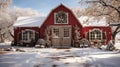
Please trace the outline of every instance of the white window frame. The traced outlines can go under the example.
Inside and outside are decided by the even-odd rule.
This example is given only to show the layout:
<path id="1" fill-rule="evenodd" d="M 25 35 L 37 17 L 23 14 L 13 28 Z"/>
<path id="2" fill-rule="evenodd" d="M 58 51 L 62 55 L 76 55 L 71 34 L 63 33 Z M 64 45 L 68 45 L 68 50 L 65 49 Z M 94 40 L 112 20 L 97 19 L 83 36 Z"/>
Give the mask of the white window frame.
<path id="1" fill-rule="evenodd" d="M 70 28 L 64 28 L 63 31 L 63 36 L 64 38 L 68 38 L 70 37 Z M 65 29 L 69 29 L 67 30 L 68 36 L 66 37 L 65 35 L 65 31 L 66 33 Z"/>
<path id="2" fill-rule="evenodd" d="M 60 30 L 58 29 L 60 28 L 53 28 L 53 33 L 57 36 L 59 37 Z"/>
<path id="3" fill-rule="evenodd" d="M 100 41 L 104 40 L 103 39 L 102 30 L 98 29 L 93 29 L 89 31 L 89 39 L 90 41 L 94 41 L 95 40 L 91 40 L 91 32 L 92 32 L 96 30 L 100 31 L 101 35 L 101 37 Z M 97 36 L 96 35 L 96 37 L 97 37 Z"/>
<path id="4" fill-rule="evenodd" d="M 68 13 L 64 12 L 67 16 L 67 23 L 56 23 L 56 16 L 58 12 L 54 13 L 54 24 L 68 24 L 68 16 L 69 18 Z"/>
<path id="5" fill-rule="evenodd" d="M 29 35 L 31 35 L 27 33 L 27 39 L 25 40 L 23 38 L 24 35 L 23 34 L 24 32 L 29 31 L 33 32 L 33 36 L 31 38 L 35 38 L 35 31 L 30 29 L 24 29 L 26 30 L 22 30 L 22 40 L 24 41 L 30 41 L 30 39 Z"/>

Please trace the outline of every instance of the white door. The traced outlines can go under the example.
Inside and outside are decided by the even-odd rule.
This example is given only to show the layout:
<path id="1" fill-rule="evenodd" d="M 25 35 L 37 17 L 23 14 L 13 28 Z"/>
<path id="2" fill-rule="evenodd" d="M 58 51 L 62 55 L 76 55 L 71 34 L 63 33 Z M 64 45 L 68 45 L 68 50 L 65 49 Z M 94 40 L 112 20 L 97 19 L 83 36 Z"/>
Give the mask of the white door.
<path id="1" fill-rule="evenodd" d="M 51 26 L 52 30 L 52 42 L 53 46 L 71 46 L 71 26 Z"/>

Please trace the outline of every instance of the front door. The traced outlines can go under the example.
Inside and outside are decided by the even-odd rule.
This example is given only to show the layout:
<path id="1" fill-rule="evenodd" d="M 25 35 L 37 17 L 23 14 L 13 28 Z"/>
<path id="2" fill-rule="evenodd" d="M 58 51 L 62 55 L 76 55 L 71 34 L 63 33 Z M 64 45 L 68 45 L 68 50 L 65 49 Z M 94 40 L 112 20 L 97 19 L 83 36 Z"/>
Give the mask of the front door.
<path id="1" fill-rule="evenodd" d="M 52 32 L 52 45 L 56 47 L 58 46 L 62 46 L 69 47 L 71 46 L 71 26 L 51 26 Z"/>

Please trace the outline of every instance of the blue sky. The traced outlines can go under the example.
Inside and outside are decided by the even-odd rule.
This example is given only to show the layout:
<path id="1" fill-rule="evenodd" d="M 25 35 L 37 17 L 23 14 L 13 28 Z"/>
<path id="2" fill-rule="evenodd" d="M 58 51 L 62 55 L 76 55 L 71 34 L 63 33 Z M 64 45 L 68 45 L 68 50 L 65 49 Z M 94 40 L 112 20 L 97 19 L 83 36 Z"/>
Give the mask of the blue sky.
<path id="1" fill-rule="evenodd" d="M 43 15 L 47 15 L 51 10 L 52 9 L 61 3 L 65 4 L 67 7 L 71 8 L 76 7 L 80 7 L 80 5 L 79 5 L 77 0 L 13 0 L 13 2 L 11 6 L 12 9 L 15 5 L 16 6 L 22 8 L 30 8 L 39 12 L 43 14 Z"/>

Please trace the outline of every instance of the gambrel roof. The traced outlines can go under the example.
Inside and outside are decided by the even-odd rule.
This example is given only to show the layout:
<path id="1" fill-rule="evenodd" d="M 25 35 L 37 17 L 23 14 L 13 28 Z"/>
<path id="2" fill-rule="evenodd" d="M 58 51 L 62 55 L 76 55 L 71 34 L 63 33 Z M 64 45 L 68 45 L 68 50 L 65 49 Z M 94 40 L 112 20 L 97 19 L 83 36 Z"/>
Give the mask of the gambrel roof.
<path id="1" fill-rule="evenodd" d="M 42 17 L 44 16 L 38 17 L 19 17 L 16 21 L 13 26 L 16 27 L 40 27 L 45 21 L 45 19 L 46 21 L 49 15 L 50 14 L 51 14 L 52 11 L 62 5 L 63 6 L 71 11 L 73 15 L 77 20 L 83 27 L 86 26 L 107 26 L 108 24 L 106 22 L 106 18 L 104 17 L 102 18 L 98 21 L 94 19 L 93 18 L 95 17 L 82 16 L 78 18 L 74 15 L 73 11 L 69 9 L 69 8 L 62 4 L 59 5 L 52 10 L 51 11 L 50 13 L 49 13 L 47 17 Z M 86 20 L 90 19 L 89 20 L 89 21 Z"/>

